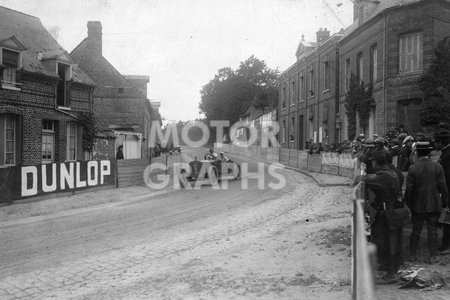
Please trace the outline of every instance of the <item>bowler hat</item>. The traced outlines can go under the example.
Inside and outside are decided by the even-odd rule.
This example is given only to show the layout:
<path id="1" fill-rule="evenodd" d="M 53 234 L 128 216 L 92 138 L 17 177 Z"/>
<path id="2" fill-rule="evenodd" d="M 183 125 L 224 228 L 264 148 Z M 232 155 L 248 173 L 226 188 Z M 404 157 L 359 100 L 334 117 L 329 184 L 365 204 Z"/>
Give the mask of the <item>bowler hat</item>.
<path id="1" fill-rule="evenodd" d="M 373 139 L 369 138 L 365 140 L 364 141 L 361 145 L 365 147 L 373 147 L 375 146 L 374 143 Z"/>
<path id="2" fill-rule="evenodd" d="M 415 143 L 416 150 L 433 150 L 434 148 L 430 142 L 428 141 L 420 141 Z"/>

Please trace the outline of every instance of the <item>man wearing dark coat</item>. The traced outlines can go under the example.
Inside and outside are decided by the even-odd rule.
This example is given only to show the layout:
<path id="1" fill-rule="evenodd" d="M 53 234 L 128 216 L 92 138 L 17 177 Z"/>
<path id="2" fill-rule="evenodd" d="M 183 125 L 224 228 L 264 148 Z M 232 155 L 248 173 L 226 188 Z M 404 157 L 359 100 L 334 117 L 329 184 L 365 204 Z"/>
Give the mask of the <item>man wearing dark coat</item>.
<path id="1" fill-rule="evenodd" d="M 412 221 L 413 227 L 410 239 L 410 256 L 411 261 L 417 260 L 417 253 L 420 236 L 424 222 L 427 222 L 428 241 L 428 245 L 430 256 L 429 263 L 437 263 L 437 223 L 440 213 L 444 207 L 448 207 L 448 192 L 443 169 L 441 165 L 432 161 L 429 155 L 433 148 L 429 141 L 416 142 L 416 147 L 418 158 L 415 164 L 411 165 L 408 170 L 405 197 L 405 201 L 412 213 Z"/>
<path id="2" fill-rule="evenodd" d="M 445 130 L 438 134 L 437 139 L 439 145 L 441 149 L 441 154 L 440 158 L 438 162 L 442 165 L 444 172 L 446 180 L 447 189 L 450 189 L 450 132 Z M 443 224 L 443 235 L 439 251 L 444 251 L 448 249 L 450 245 L 450 225 Z"/>
<path id="3" fill-rule="evenodd" d="M 392 230 L 389 226 L 388 221 L 386 216 L 386 212 L 392 211 L 401 205 L 398 200 L 400 192 L 399 183 L 396 173 L 387 166 L 385 151 L 379 151 L 374 154 L 372 162 L 376 173 L 366 175 L 361 178 L 357 178 L 356 181 L 363 179 L 366 188 L 370 189 L 375 195 L 374 202 L 370 204 L 377 212 L 372 227 L 372 237 L 373 241 L 376 245 L 380 261 L 386 262 L 387 274 L 381 279 L 385 283 L 393 283 L 398 281 L 396 274 L 401 263 L 401 238 L 402 227 Z"/>

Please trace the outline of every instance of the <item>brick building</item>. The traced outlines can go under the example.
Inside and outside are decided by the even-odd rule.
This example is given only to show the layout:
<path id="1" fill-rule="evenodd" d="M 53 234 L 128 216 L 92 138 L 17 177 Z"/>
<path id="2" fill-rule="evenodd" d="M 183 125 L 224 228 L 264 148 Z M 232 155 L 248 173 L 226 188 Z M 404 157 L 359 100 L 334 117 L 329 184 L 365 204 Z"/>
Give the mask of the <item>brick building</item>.
<path id="1" fill-rule="evenodd" d="M 305 49 L 302 60 L 297 57 L 297 62 L 280 76 L 280 95 L 292 101 L 292 86 L 300 92 L 302 84 L 301 73 L 307 85 L 311 79 L 319 82 L 314 83 L 310 102 L 304 101 L 290 102 L 290 106 L 283 107 L 283 100 L 279 104 L 281 133 L 285 127 L 281 140 L 285 139 L 284 147 L 301 149 L 305 143 L 304 136 L 316 142 L 340 142 L 348 138 L 348 122 L 345 111 L 345 98 L 351 73 L 355 74 L 366 84 L 372 86 L 372 96 L 374 100 L 371 104 L 370 115 L 366 128 L 361 127 L 357 118 L 357 133 L 364 133 L 371 138 L 375 132 L 381 135 L 396 127 L 403 126 L 411 133 L 425 130 L 421 126 L 418 115 L 423 103 L 423 95 L 417 81 L 434 59 L 434 50 L 440 40 L 450 35 L 450 0 L 354 0 L 354 23 L 335 36 L 334 42 L 331 37 L 325 43 L 300 43 L 299 49 Z M 330 85 L 329 97 L 325 100 L 326 93 L 324 89 L 327 73 L 324 68 L 325 63 L 332 69 Z M 328 118 L 326 124 L 319 118 L 325 114 Z M 327 50 L 332 60 L 325 59 Z M 311 77 L 311 69 L 316 75 Z M 303 68 L 307 71 L 298 73 Z M 320 120 L 314 121 L 317 115 Z M 333 46 L 335 54 L 333 58 Z"/>
<path id="2" fill-rule="evenodd" d="M 86 157 L 82 147 L 83 133 L 83 128 L 80 122 L 80 113 L 92 112 L 92 93 L 96 83 L 77 66 L 69 55 L 46 30 L 38 18 L 9 9 L 0 6 L 0 77 L 1 81 L 0 94 L 0 167 L 15 165 L 32 165 L 44 163 L 81 160 Z"/>
<path id="3" fill-rule="evenodd" d="M 125 158 L 135 158 L 150 157 L 150 151 L 147 140 L 150 130 L 152 115 L 152 107 L 146 96 L 149 76 L 122 75 L 102 56 L 102 24 L 97 21 L 91 21 L 87 23 L 88 35 L 71 53 L 71 57 L 94 79 L 97 85 L 93 95 L 93 110 L 98 122 L 100 131 L 94 151 L 94 157 L 99 158 L 114 158 L 116 150 L 119 145 L 123 145 Z"/>

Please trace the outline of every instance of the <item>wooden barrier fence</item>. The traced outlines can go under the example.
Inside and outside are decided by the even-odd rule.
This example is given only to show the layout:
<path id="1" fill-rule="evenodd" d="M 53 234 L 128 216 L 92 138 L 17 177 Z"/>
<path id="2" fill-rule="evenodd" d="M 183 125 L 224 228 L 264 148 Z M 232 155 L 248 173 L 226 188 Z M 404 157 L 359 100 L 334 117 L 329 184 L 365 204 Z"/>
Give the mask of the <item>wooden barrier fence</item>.
<path id="1" fill-rule="evenodd" d="M 255 146 L 248 147 L 246 148 L 228 144 L 215 144 L 214 148 L 221 151 L 246 157 L 271 162 L 277 162 L 295 168 L 317 172 L 353 178 L 354 174 L 354 157 L 350 154 L 342 154 L 327 152 L 320 154 L 310 154 L 305 150 L 290 149 L 273 147 L 267 148 L 263 148 Z"/>

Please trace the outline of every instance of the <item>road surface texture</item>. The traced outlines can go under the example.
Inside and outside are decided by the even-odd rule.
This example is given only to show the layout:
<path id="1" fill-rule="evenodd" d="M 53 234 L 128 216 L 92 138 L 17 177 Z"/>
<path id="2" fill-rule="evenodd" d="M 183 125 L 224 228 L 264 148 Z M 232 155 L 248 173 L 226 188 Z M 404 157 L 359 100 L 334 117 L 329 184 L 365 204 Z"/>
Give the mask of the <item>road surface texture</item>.
<path id="1" fill-rule="evenodd" d="M 249 180 L 249 189 L 242 189 L 242 180 L 230 182 L 227 190 L 219 190 L 206 186 L 197 190 L 178 190 L 171 187 L 161 191 L 153 191 L 145 187 L 110 190 L 15 205 L 0 208 L 0 299 L 247 299 L 348 299 L 350 295 L 350 230 L 351 188 L 347 186 L 320 187 L 309 176 L 287 169 L 279 171 L 286 180 L 285 188 L 278 190 L 268 189 L 268 183 L 277 181 L 269 175 L 266 167 L 264 189 L 259 189 L 256 180 Z M 422 299 L 420 293 L 406 294 L 412 299 Z M 250 171 L 255 172 L 258 165 L 250 160 Z M 384 296 L 400 295 L 386 289 Z M 200 155 L 197 150 L 188 150 L 190 156 Z"/>

